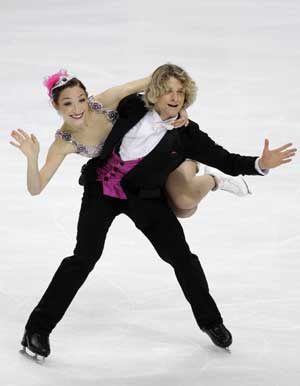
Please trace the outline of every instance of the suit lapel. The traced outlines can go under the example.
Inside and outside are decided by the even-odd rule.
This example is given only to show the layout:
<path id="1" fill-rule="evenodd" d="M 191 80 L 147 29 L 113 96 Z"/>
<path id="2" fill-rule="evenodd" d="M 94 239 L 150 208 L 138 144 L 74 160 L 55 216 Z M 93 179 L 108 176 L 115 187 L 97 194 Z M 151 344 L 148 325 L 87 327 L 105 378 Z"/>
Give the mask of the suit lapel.
<path id="1" fill-rule="evenodd" d="M 118 143 L 131 128 L 130 123 L 128 120 L 126 120 L 119 118 L 113 127 L 112 131 L 111 131 L 106 140 L 103 148 L 100 154 L 99 158 L 103 160 L 107 158 L 112 152 L 117 143 Z"/>
<path id="2" fill-rule="evenodd" d="M 136 179 L 136 178 L 140 179 L 147 178 L 147 170 L 152 170 L 152 171 L 156 169 L 156 165 L 160 170 L 164 164 L 169 162 L 168 153 L 170 153 L 173 147 L 175 141 L 177 137 L 177 130 L 173 129 L 168 131 L 161 140 L 156 146 L 148 155 L 144 157 L 142 161 L 124 177 L 125 180 L 130 179 Z"/>
<path id="3" fill-rule="evenodd" d="M 108 136 L 106 140 L 103 148 L 99 158 L 103 160 L 107 158 L 112 152 L 115 146 L 120 143 L 123 138 L 128 131 L 146 114 L 147 110 L 143 105 L 143 108 L 140 107 L 135 111 L 129 113 L 128 115 L 119 117 L 112 130 Z"/>

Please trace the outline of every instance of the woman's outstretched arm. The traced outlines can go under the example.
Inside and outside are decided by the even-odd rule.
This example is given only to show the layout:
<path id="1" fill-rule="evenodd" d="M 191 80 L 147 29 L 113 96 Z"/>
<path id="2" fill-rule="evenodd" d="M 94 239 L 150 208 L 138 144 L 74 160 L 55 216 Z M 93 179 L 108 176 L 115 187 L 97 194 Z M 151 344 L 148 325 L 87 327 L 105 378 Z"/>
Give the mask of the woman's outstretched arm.
<path id="1" fill-rule="evenodd" d="M 39 171 L 38 160 L 40 147 L 37 138 L 32 134 L 30 135 L 21 129 L 17 129 L 12 131 L 11 135 L 15 141 L 10 141 L 11 144 L 19 149 L 27 158 L 27 186 L 28 192 L 32 195 L 37 195 L 41 193 L 61 164 L 65 157 L 70 151 L 67 152 L 65 148 L 61 146 L 58 140 L 55 140 L 51 146 L 50 146 L 44 166 Z"/>

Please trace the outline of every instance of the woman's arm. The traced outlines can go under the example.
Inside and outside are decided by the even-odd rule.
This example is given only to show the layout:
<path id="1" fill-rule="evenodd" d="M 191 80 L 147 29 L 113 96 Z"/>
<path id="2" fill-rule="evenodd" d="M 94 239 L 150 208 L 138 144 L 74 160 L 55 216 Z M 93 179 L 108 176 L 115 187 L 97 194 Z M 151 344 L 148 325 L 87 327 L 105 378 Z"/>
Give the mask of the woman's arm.
<path id="1" fill-rule="evenodd" d="M 109 89 L 100 94 L 96 95 L 95 98 L 97 101 L 102 103 L 106 108 L 110 108 L 114 110 L 118 107 L 120 101 L 127 96 L 136 93 L 143 91 L 148 85 L 150 81 L 151 77 L 150 76 L 145 78 L 137 80 L 118 86 Z M 188 116 L 186 110 L 182 109 L 179 114 L 178 119 L 172 124 L 176 128 L 188 125 Z"/>
<path id="2" fill-rule="evenodd" d="M 144 90 L 147 86 L 150 80 L 150 76 L 145 78 L 129 82 L 122 85 L 116 86 L 106 90 L 102 93 L 95 96 L 95 99 L 100 102 L 108 108 L 116 109 L 120 101 L 127 96 L 131 94 L 140 92 Z"/>
<path id="3" fill-rule="evenodd" d="M 20 129 L 12 131 L 11 135 L 16 142 L 9 142 L 14 146 L 20 149 L 20 151 L 27 157 L 27 189 L 31 195 L 37 195 L 41 193 L 61 164 L 67 154 L 71 152 L 59 139 L 55 140 L 51 146 L 50 146 L 44 166 L 39 171 L 38 163 L 39 149 L 40 149 L 38 140 L 33 134 L 29 135 L 24 131 Z"/>

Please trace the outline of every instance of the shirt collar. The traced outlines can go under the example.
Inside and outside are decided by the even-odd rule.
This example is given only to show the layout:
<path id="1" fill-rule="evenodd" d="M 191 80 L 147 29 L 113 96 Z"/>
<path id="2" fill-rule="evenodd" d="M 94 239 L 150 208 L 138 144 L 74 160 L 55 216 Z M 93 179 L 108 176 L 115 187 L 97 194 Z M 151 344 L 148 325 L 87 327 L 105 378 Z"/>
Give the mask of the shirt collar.
<path id="1" fill-rule="evenodd" d="M 152 119 L 154 123 L 163 123 L 167 125 L 169 125 L 173 123 L 178 117 L 178 113 L 175 117 L 168 118 L 170 119 L 162 120 L 159 114 L 154 110 L 153 109 L 150 113 L 151 115 L 151 119 Z"/>

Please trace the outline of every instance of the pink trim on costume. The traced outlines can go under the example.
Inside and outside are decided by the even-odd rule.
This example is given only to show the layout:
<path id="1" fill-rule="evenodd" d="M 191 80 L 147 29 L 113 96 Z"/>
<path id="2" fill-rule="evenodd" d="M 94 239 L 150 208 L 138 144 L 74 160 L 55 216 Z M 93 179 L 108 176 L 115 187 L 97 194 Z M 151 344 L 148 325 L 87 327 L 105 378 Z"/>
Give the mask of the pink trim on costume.
<path id="1" fill-rule="evenodd" d="M 43 83 L 46 88 L 47 88 L 49 97 L 53 96 L 52 95 L 52 90 L 55 85 L 62 77 L 66 77 L 69 79 L 71 78 L 67 72 L 67 70 L 61 69 L 56 73 L 46 78 Z"/>

